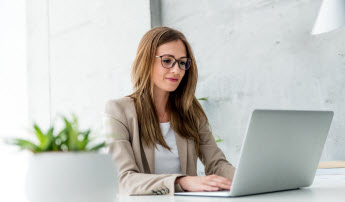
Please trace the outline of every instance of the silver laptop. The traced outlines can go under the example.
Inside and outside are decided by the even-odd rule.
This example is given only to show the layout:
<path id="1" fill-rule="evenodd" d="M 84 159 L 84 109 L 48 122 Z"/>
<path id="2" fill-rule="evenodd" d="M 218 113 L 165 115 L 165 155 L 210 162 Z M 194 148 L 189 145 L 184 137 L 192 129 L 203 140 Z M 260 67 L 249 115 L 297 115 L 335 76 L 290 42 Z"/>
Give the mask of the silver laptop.
<path id="1" fill-rule="evenodd" d="M 296 189 L 309 186 L 312 184 L 329 130 L 333 116 L 333 111 L 307 111 L 285 110 L 254 110 L 247 128 L 247 133 L 242 148 L 238 165 L 236 169 L 230 192 L 227 190 L 212 192 L 183 192 L 175 193 L 175 195 L 202 196 L 212 196 L 231 197 Z"/>

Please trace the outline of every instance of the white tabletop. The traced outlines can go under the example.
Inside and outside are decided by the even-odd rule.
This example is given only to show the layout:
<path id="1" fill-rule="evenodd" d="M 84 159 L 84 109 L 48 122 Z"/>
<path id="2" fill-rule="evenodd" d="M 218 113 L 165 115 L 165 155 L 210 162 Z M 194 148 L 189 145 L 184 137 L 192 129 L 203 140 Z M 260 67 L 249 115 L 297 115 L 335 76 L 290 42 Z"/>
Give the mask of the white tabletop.
<path id="1" fill-rule="evenodd" d="M 197 201 L 206 202 L 214 200 L 221 201 L 241 201 L 245 202 L 250 201 L 254 201 L 258 202 L 263 201 L 276 201 L 283 202 L 281 201 L 295 202 L 302 201 L 306 202 L 310 201 L 316 202 L 320 201 L 321 202 L 330 201 L 335 202 L 339 201 L 344 202 L 345 200 L 345 175 L 319 175 L 321 176 L 316 176 L 312 186 L 305 188 L 295 190 L 278 192 L 263 194 L 254 195 L 231 198 L 212 197 L 170 196 L 159 195 L 151 196 L 119 196 L 116 201 L 123 202 L 160 202 L 167 201 L 171 202 L 190 201 Z"/>
<path id="2" fill-rule="evenodd" d="M 318 169 L 317 174 L 313 183 L 312 186 L 296 190 L 279 192 L 231 198 L 197 197 L 156 195 L 152 196 L 120 196 L 113 202 L 162 202 L 166 201 L 170 202 L 189 201 L 198 201 L 205 202 L 213 200 L 220 201 L 266 201 L 289 201 L 319 202 L 330 201 L 334 202 L 341 201 L 341 202 L 345 201 L 345 168 L 341 169 Z M 21 202 L 28 202 L 25 196 L 24 184 L 26 165 L 26 158 L 20 158 L 11 158 L 6 164 L 2 164 L 0 175 L 0 201 Z M 0 158 L 2 153 L 0 151 Z M 12 156 L 18 155 L 16 153 Z"/>

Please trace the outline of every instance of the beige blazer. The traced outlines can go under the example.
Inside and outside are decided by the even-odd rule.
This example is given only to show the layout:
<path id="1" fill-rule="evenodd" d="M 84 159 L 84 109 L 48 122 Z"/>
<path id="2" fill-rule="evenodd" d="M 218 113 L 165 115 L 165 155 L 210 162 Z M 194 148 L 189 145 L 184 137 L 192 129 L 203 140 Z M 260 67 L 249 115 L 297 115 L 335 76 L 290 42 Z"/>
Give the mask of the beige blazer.
<path id="1" fill-rule="evenodd" d="M 112 156 L 118 169 L 119 189 L 120 194 L 131 195 L 172 194 L 183 191 L 179 185 L 174 183 L 177 177 L 186 175 L 193 176 L 197 176 L 197 157 L 194 141 L 186 139 L 177 134 L 176 139 L 182 174 L 155 174 L 154 148 L 146 146 L 141 140 L 139 133 L 137 115 L 133 99 L 129 97 L 122 98 L 108 101 L 105 106 L 103 122 L 105 132 L 108 136 L 107 141 L 109 152 Z M 203 142 L 200 146 L 200 154 L 199 158 L 204 165 L 206 175 L 215 174 L 231 179 L 233 178 L 235 169 L 226 159 L 223 153 L 217 146 L 208 124 L 205 121 L 200 123 L 199 132 L 200 137 Z"/>

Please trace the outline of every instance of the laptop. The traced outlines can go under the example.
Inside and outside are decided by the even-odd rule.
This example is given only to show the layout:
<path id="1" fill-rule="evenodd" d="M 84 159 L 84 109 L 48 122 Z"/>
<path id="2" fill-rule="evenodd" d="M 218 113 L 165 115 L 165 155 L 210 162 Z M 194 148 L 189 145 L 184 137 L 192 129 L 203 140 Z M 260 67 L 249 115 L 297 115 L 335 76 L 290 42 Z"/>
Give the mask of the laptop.
<path id="1" fill-rule="evenodd" d="M 241 151 L 238 166 L 236 169 L 232 183 L 231 190 L 226 190 L 211 192 L 179 192 L 174 194 L 180 196 L 208 196 L 233 197 L 295 189 L 310 186 L 313 182 L 318 165 L 334 114 L 332 111 L 308 111 L 286 110 L 254 110 L 250 119 Z"/>

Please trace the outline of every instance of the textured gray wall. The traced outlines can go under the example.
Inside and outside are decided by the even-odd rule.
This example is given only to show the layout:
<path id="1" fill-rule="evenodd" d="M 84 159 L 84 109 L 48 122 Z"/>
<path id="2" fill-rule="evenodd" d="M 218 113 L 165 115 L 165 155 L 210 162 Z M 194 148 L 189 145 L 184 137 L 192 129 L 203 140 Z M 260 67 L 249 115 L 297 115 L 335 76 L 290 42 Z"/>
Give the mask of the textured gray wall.
<path id="1" fill-rule="evenodd" d="M 274 109 L 334 110 L 335 114 L 323 155 L 321 160 L 345 160 L 345 103 L 345 29 L 318 36 L 311 36 L 310 33 L 320 5 L 321 0 L 298 0 L 294 1 L 274 0 L 209 1 L 205 0 L 196 1 L 173 0 L 175 1 L 162 1 L 162 24 L 182 31 L 190 42 L 194 50 L 199 70 L 199 78 L 197 92 L 197 97 L 209 97 L 208 101 L 203 101 L 203 106 L 209 118 L 214 133 L 225 140 L 218 145 L 225 151 L 227 157 L 233 164 L 237 164 L 249 117 L 252 110 L 257 108 Z"/>
<path id="2" fill-rule="evenodd" d="M 50 122 L 55 123 L 59 114 L 69 115 L 72 111 L 79 116 L 82 127 L 92 127 L 96 132 L 101 133 L 101 117 L 106 100 L 120 97 L 129 94 L 132 88 L 130 80 L 131 65 L 136 53 L 137 47 L 142 36 L 151 27 L 150 10 L 150 0 L 135 0 L 131 1 L 123 0 L 56 0 L 42 1 L 30 0 L 28 4 L 29 56 L 28 68 L 29 86 L 29 114 L 31 119 L 48 126 Z"/>

